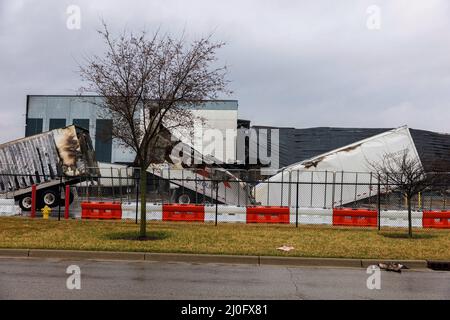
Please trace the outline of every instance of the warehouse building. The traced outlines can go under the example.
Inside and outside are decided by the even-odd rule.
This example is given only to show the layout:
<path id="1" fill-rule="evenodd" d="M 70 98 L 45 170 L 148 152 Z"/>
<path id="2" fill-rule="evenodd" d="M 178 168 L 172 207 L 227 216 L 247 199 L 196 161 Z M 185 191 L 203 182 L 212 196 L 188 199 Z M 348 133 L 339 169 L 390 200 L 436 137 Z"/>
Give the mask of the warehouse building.
<path id="1" fill-rule="evenodd" d="M 95 148 L 97 160 L 102 162 L 111 163 L 130 163 L 134 161 L 134 153 L 118 144 L 112 137 L 112 120 L 99 116 L 99 109 L 98 104 L 102 98 L 98 96 L 52 95 L 29 95 L 27 98 L 25 136 L 28 136 L 73 124 L 88 129 Z M 238 100 L 206 100 L 193 108 L 192 112 L 194 117 L 201 118 L 203 122 L 201 129 L 204 131 L 208 129 L 219 129 L 225 138 L 227 129 L 236 129 L 238 118 Z M 231 158 L 235 158 L 235 150 L 231 147 L 233 149 L 223 151 L 223 157 Z M 228 147 L 224 142 L 224 149 Z M 226 159 L 219 159 L 223 161 Z"/>
<path id="2" fill-rule="evenodd" d="M 214 100 L 201 103 L 193 109 L 194 116 L 200 117 L 205 121 L 202 130 L 210 128 L 219 130 L 223 132 L 223 138 L 227 137 L 226 131 L 230 129 L 238 129 L 247 130 L 251 128 L 258 132 L 262 129 L 267 129 L 268 135 L 270 141 L 270 129 L 277 129 L 279 137 L 278 148 L 278 167 L 282 168 L 384 132 L 391 128 L 344 128 L 322 127 L 301 129 L 289 127 L 252 126 L 249 120 L 238 119 L 238 100 Z M 28 136 L 45 131 L 73 124 L 89 129 L 96 153 L 97 159 L 102 162 L 113 163 L 131 163 L 134 159 L 134 153 L 118 145 L 111 136 L 112 120 L 103 118 L 98 116 L 98 106 L 94 103 L 96 99 L 103 99 L 97 96 L 43 95 L 29 95 L 27 98 L 25 135 Z M 410 131 L 423 164 L 427 171 L 445 171 L 450 172 L 450 134 L 412 129 Z M 219 160 L 230 162 L 231 158 L 236 159 L 236 146 L 230 145 L 224 142 L 224 147 L 232 150 L 224 150 L 223 157 L 228 157 Z M 252 169 L 260 166 L 248 166 L 248 162 L 230 167 Z M 271 140 L 268 144 L 269 154 L 271 151 Z M 236 135 L 242 134 L 239 130 Z M 238 135 L 236 140 L 240 140 Z"/>

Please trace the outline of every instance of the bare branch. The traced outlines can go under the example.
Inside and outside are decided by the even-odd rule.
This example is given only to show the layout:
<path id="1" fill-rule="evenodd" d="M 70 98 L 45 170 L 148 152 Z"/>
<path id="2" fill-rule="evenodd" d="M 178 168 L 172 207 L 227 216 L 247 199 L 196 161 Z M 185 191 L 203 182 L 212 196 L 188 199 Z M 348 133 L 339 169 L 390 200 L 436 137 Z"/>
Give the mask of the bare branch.
<path id="1" fill-rule="evenodd" d="M 232 93 L 226 89 L 229 81 L 225 79 L 227 72 L 226 66 L 213 67 L 217 60 L 216 53 L 225 43 L 213 43 L 210 36 L 188 43 L 183 33 L 181 39 L 176 39 L 167 34 L 161 35 L 159 29 L 150 39 L 145 31 L 136 36 L 132 33 L 124 33 L 116 39 L 112 37 L 106 24 L 102 19 L 102 30 L 98 31 L 104 42 L 106 50 L 104 55 L 87 58 L 84 65 L 80 66 L 80 74 L 86 86 L 81 88 L 82 93 L 95 93 L 103 98 L 97 104 L 103 117 L 113 120 L 113 137 L 122 145 L 136 152 L 135 163 L 146 168 L 152 160 L 152 152 L 161 140 L 159 136 L 168 129 L 192 127 L 195 120 L 189 107 L 208 99 L 216 99 L 219 93 L 227 94 Z"/>

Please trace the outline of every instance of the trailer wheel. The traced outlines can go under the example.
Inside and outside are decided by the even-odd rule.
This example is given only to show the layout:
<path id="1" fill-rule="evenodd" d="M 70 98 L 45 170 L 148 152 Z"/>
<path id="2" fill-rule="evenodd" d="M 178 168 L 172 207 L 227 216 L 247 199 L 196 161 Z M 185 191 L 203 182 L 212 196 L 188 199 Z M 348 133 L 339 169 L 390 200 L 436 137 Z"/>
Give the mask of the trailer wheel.
<path id="1" fill-rule="evenodd" d="M 22 197 L 18 200 L 20 208 L 24 211 L 31 211 L 32 203 L 32 199 L 31 194 L 28 194 Z"/>
<path id="2" fill-rule="evenodd" d="M 177 188 L 179 189 L 175 189 L 173 193 L 172 192 L 171 201 L 174 203 L 183 204 L 187 204 L 194 203 L 195 201 L 195 193 L 194 193 L 187 189 L 183 190 L 181 189 L 183 188 Z"/>
<path id="3" fill-rule="evenodd" d="M 43 206 L 47 205 L 49 207 L 54 207 L 58 206 L 59 201 L 59 197 L 57 191 L 50 189 L 51 190 L 46 190 L 42 192 L 42 194 L 40 198 L 42 205 Z"/>
<path id="4" fill-rule="evenodd" d="M 191 198 L 189 194 L 185 193 L 182 193 L 178 195 L 177 199 L 177 203 L 182 204 L 187 204 L 191 203 Z"/>
<path id="5" fill-rule="evenodd" d="M 189 190 L 186 188 L 184 191 L 180 188 L 176 190 L 175 191 L 172 197 L 172 201 L 175 203 L 182 204 L 211 204 L 215 203 L 215 201 L 209 197 L 198 193 L 197 194 L 193 191 Z"/>

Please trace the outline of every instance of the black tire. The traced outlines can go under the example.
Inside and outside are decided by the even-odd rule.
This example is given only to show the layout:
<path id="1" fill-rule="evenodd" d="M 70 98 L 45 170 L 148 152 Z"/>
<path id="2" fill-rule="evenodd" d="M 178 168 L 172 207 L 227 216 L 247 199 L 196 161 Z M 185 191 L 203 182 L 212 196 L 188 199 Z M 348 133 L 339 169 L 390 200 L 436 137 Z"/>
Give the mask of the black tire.
<path id="1" fill-rule="evenodd" d="M 38 205 L 40 208 L 45 206 L 46 205 L 51 208 L 57 207 L 59 205 L 60 197 L 57 191 L 58 190 L 48 189 L 40 192 L 39 197 L 38 195 L 39 201 L 39 205 Z"/>
<path id="2" fill-rule="evenodd" d="M 179 188 L 175 190 L 173 200 L 174 203 L 183 204 L 212 204 L 216 202 L 208 196 L 202 195 L 204 194 L 198 193 L 196 194 L 195 192 L 191 190 L 186 188 L 184 190 L 181 188 Z"/>
<path id="3" fill-rule="evenodd" d="M 177 196 L 176 203 L 181 204 L 189 204 L 193 202 L 189 193 L 184 193 L 180 192 Z"/>
<path id="4" fill-rule="evenodd" d="M 175 190 L 174 191 L 171 201 L 178 204 L 186 204 L 195 203 L 195 193 L 191 192 L 190 190 L 186 188 L 184 190 L 181 188 L 179 188 Z"/>
<path id="5" fill-rule="evenodd" d="M 32 203 L 31 198 L 31 194 L 26 194 L 22 196 L 18 199 L 18 201 L 19 205 L 23 212 L 24 211 L 31 211 Z"/>

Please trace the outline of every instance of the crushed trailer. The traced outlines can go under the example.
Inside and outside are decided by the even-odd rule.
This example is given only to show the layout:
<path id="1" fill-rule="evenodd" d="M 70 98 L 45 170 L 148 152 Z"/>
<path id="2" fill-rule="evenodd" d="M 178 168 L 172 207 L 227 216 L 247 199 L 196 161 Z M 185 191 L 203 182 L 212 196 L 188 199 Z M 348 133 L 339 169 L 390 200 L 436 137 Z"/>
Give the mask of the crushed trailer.
<path id="1" fill-rule="evenodd" d="M 421 161 L 410 133 L 409 129 L 405 126 L 379 134 L 301 162 L 284 168 L 268 179 L 255 186 L 255 199 L 258 204 L 272 206 L 295 206 L 297 199 L 297 187 L 301 206 L 319 208 L 331 208 L 337 206 L 344 206 L 377 195 L 379 191 L 375 187 L 378 182 L 377 175 L 372 172 L 374 165 L 382 163 L 385 159 L 401 156 L 408 150 L 408 156 L 420 163 Z M 317 188 L 319 188 L 324 197 L 317 196 Z M 381 192 L 386 191 L 383 186 Z"/>
<path id="2" fill-rule="evenodd" d="M 99 176 L 98 166 L 90 137 L 87 130 L 72 125 L 67 127 L 49 131 L 13 141 L 0 145 L 0 195 L 5 198 L 15 198 L 22 210 L 27 211 L 31 210 L 31 199 L 32 185 L 36 186 L 37 194 L 36 207 L 40 208 L 44 206 L 55 207 L 60 204 L 60 185 L 71 185 L 81 182 L 88 176 Z M 70 200 L 74 200 L 72 194 Z"/>

